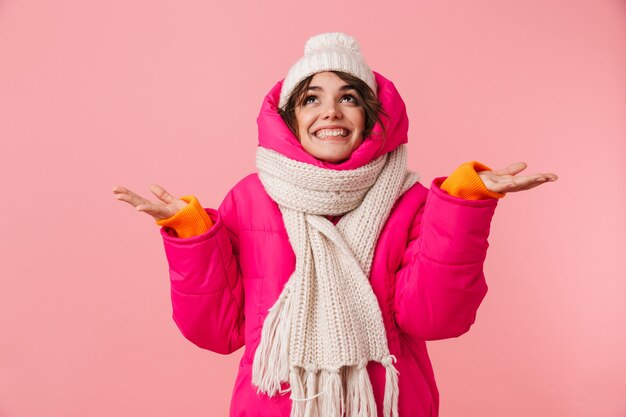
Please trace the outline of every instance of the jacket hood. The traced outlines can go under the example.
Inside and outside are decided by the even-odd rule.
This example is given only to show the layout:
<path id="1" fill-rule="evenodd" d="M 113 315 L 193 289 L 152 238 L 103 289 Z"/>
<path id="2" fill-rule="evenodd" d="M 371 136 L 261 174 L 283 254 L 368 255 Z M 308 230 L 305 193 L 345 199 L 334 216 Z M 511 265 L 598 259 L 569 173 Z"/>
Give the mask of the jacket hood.
<path id="1" fill-rule="evenodd" d="M 385 138 L 382 137 L 382 127 L 377 123 L 374 127 L 371 134 L 352 154 L 348 160 L 338 164 L 321 161 L 306 152 L 277 111 L 283 80 L 279 81 L 265 97 L 257 120 L 259 136 L 259 146 L 276 151 L 294 160 L 329 169 L 342 170 L 359 168 L 382 155 L 391 151 L 408 141 L 408 119 L 404 102 L 392 82 L 386 79 L 378 73 L 374 72 L 377 85 L 377 95 L 384 111 L 389 117 L 382 116 L 381 118 L 386 130 Z"/>

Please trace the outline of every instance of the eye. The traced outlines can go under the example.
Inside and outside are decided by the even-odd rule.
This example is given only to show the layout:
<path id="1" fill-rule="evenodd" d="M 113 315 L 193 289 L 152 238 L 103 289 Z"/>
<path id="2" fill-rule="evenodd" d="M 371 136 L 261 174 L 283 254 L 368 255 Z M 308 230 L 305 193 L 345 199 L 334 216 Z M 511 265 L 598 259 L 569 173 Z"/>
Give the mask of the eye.
<path id="1" fill-rule="evenodd" d="M 350 103 L 357 104 L 358 102 L 357 98 L 353 95 L 349 94 L 345 95 L 341 98 L 341 101 L 345 101 Z"/>
<path id="2" fill-rule="evenodd" d="M 314 95 L 308 95 L 310 96 L 306 96 L 303 101 L 303 105 L 310 104 L 316 101 L 317 99 L 318 98 Z"/>

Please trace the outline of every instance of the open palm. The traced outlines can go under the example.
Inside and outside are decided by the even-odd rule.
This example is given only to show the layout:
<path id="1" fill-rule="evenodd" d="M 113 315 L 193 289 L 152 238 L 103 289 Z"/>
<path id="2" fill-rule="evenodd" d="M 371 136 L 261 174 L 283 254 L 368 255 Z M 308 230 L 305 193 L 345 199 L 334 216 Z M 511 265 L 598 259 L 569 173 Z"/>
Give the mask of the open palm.
<path id="1" fill-rule="evenodd" d="M 527 164 L 523 162 L 518 162 L 510 165 L 502 169 L 490 171 L 483 171 L 478 173 L 486 188 L 493 192 L 503 193 L 523 191 L 533 188 L 545 183 L 557 180 L 558 176 L 552 173 L 542 173 L 526 175 L 515 175 L 527 168 Z"/>
<path id="2" fill-rule="evenodd" d="M 168 193 L 164 188 L 157 184 L 150 185 L 150 191 L 161 201 L 151 201 L 146 199 L 126 188 L 121 186 L 116 186 L 112 189 L 116 199 L 123 201 L 135 207 L 136 210 L 144 212 L 151 215 L 156 221 L 171 217 L 188 204 L 186 202 L 175 197 Z"/>

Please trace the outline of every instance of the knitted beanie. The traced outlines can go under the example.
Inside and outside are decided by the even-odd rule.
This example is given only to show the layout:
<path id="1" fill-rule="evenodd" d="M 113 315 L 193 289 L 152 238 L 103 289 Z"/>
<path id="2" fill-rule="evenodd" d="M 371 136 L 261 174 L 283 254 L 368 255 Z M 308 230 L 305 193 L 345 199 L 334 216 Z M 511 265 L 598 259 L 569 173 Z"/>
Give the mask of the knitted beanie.
<path id="1" fill-rule="evenodd" d="M 320 34 L 313 36 L 305 43 L 304 54 L 289 70 L 283 83 L 280 95 L 279 107 L 284 108 L 292 91 L 298 83 L 311 75 L 325 71 L 341 71 L 352 75 L 362 80 L 371 88 L 375 95 L 377 90 L 374 75 L 365 60 L 355 39 L 347 34 L 338 32 Z"/>

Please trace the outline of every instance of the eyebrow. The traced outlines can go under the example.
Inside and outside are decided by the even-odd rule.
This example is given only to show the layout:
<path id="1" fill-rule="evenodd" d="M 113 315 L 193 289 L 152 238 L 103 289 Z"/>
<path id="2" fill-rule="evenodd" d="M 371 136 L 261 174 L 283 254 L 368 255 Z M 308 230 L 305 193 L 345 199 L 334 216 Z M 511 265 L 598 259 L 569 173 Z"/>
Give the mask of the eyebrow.
<path id="1" fill-rule="evenodd" d="M 350 84 L 346 84 L 339 88 L 340 91 L 352 90 L 356 90 L 355 86 Z M 310 86 L 306 89 L 308 90 L 321 91 L 323 91 L 323 88 L 319 86 Z"/>

